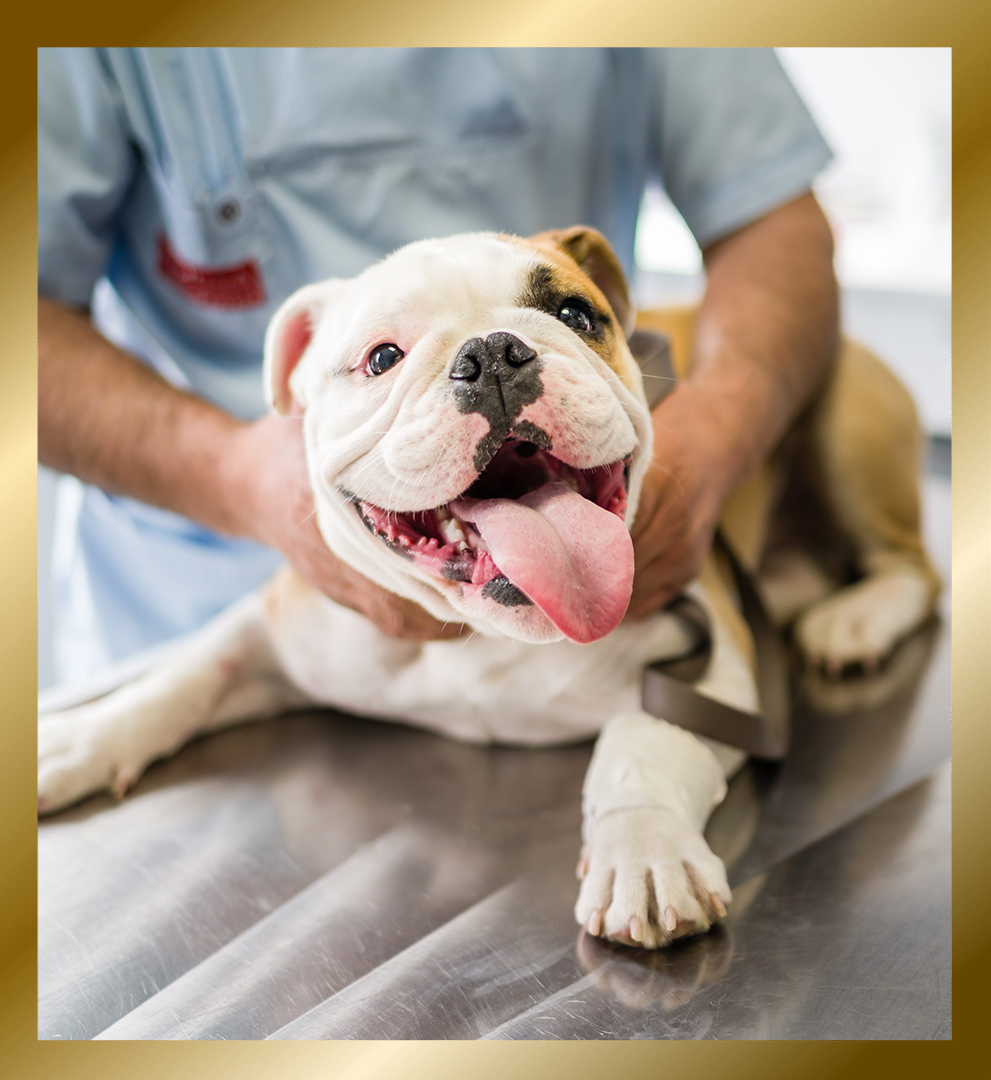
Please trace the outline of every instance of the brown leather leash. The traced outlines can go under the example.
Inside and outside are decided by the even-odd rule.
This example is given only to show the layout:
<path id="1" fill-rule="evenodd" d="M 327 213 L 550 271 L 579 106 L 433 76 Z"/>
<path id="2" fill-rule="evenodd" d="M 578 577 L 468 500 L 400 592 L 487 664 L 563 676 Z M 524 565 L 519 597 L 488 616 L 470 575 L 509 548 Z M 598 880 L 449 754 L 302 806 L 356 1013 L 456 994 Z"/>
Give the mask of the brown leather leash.
<path id="1" fill-rule="evenodd" d="M 724 539 L 718 534 L 714 545 L 727 559 L 735 581 L 743 614 L 752 632 L 755 646 L 758 691 L 761 710 L 758 714 L 739 710 L 700 693 L 692 685 L 704 674 L 711 656 L 711 636 L 707 614 L 698 603 L 683 595 L 667 608 L 692 624 L 698 633 L 699 643 L 689 653 L 669 661 L 658 661 L 644 670 L 642 686 L 642 704 L 646 712 L 698 734 L 744 750 L 751 756 L 768 760 L 780 760 L 786 755 L 790 741 L 790 702 L 788 661 L 783 642 L 770 620 L 748 572 L 742 567 Z"/>
<path id="2" fill-rule="evenodd" d="M 686 596 L 679 597 L 665 609 L 678 615 L 696 630 L 697 642 L 686 654 L 647 666 L 643 674 L 642 701 L 645 712 L 698 734 L 741 749 L 754 757 L 769 760 L 782 760 L 789 748 L 791 711 L 789 665 L 783 641 L 771 621 L 749 572 L 745 569 L 722 534 L 717 532 L 713 547 L 730 568 L 738 594 L 743 615 L 752 632 L 755 648 L 760 713 L 752 713 L 736 709 L 697 692 L 692 684 L 702 677 L 711 658 L 711 632 L 707 614 L 697 602 Z M 657 333 L 637 329 L 628 342 L 643 371 L 649 405 L 651 409 L 677 385 L 667 337 Z"/>

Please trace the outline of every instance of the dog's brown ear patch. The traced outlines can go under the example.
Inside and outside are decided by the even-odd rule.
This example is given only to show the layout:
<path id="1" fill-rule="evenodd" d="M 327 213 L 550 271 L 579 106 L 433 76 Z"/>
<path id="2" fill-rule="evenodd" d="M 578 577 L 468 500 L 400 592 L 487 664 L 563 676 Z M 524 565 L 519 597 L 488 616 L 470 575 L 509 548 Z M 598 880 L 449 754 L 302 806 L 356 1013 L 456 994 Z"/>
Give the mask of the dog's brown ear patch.
<path id="1" fill-rule="evenodd" d="M 265 341 L 264 378 L 268 403 L 281 415 L 286 415 L 292 410 L 293 398 L 289 385 L 290 378 L 309 345 L 318 319 L 326 303 L 328 294 L 327 282 L 297 290 L 277 311 L 268 328 Z"/>
<path id="2" fill-rule="evenodd" d="M 541 246 L 553 246 L 567 255 L 600 290 L 608 301 L 625 336 L 629 337 L 634 328 L 635 310 L 624 271 L 610 244 L 603 235 L 596 230 L 586 226 L 575 226 L 564 230 L 554 230 L 541 233 L 530 238 L 531 243 Z"/>

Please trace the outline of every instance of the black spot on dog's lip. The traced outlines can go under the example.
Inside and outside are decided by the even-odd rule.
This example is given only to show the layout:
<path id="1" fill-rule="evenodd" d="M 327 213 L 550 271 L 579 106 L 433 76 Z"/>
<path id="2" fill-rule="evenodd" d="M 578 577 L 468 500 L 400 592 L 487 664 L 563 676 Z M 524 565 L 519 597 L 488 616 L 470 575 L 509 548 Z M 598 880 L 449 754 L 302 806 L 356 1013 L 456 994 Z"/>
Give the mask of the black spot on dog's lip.
<path id="1" fill-rule="evenodd" d="M 384 541 L 391 549 L 404 558 L 411 561 L 413 559 L 413 555 L 409 548 L 400 544 L 392 542 L 387 539 Z"/>
<path id="2" fill-rule="evenodd" d="M 447 559 L 442 568 L 442 575 L 446 580 L 470 583 L 475 563 L 474 556 L 467 553 L 458 553 Z"/>
<path id="3" fill-rule="evenodd" d="M 499 575 L 486 583 L 482 590 L 482 596 L 493 600 L 503 606 L 509 607 L 522 606 L 532 606 L 532 601 L 527 597 L 504 575 Z"/>

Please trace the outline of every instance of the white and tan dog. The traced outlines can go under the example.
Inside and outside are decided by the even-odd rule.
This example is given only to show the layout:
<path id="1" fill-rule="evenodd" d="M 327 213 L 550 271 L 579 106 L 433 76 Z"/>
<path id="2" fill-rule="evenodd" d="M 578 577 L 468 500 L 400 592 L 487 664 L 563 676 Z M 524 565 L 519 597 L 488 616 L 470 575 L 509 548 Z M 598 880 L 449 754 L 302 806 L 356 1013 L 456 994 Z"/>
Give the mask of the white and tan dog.
<path id="1" fill-rule="evenodd" d="M 643 666 L 691 648 L 693 631 L 669 611 L 623 624 L 634 578 L 630 526 L 651 452 L 651 422 L 639 370 L 626 343 L 634 318 L 622 271 L 601 235 L 578 228 L 529 239 L 482 233 L 408 245 L 356 278 L 307 286 L 282 305 L 266 336 L 265 376 L 272 405 L 282 414 L 300 410 L 320 532 L 333 552 L 373 581 L 420 604 L 439 619 L 469 623 L 478 633 L 468 639 L 422 643 L 387 638 L 362 616 L 329 600 L 288 569 L 186 641 L 167 662 L 98 701 L 42 718 L 39 727 L 39 810 L 49 813 L 102 788 L 123 793 L 153 760 L 173 752 L 196 734 L 314 702 L 409 723 L 469 741 L 544 745 L 600 735 L 584 788 L 584 843 L 576 917 L 592 933 L 654 947 L 711 925 L 731 900 L 724 867 L 703 839 L 704 824 L 744 755 L 645 714 L 638 707 Z M 930 613 L 939 586 L 919 543 L 914 414 L 905 394 L 873 357 L 848 345 L 830 385 L 792 439 L 796 448 L 736 503 L 725 524 L 746 563 L 760 564 L 775 490 L 791 491 L 791 462 L 817 474 L 825 503 L 854 550 L 862 579 L 824 599 L 823 573 L 810 573 L 794 552 L 775 561 L 790 571 L 767 582 L 781 609 L 805 606 L 796 635 L 809 657 L 832 668 L 877 661 Z M 698 691 L 745 711 L 757 709 L 751 645 L 730 589 L 712 559 L 692 593 L 709 612 L 714 655 Z"/>

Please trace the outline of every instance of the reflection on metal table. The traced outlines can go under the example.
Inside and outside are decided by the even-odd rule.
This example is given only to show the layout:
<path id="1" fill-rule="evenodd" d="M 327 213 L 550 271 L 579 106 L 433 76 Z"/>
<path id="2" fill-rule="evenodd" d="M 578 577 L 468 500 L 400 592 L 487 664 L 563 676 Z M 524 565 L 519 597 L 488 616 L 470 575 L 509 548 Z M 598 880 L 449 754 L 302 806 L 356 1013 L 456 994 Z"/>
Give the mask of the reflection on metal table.
<path id="1" fill-rule="evenodd" d="M 39 1036 L 44 1039 L 715 1038 L 946 1038 L 950 1037 L 949 644 L 947 594 L 941 621 L 907 641 L 881 674 L 834 690 L 813 684 L 795 717 L 793 750 L 781 767 L 747 764 L 706 830 L 712 848 L 726 860 L 735 897 L 724 925 L 657 953 L 610 946 L 583 933 L 573 921 L 582 781 L 590 744 L 544 750 L 471 747 L 407 728 L 314 711 L 204 737 L 150 770 L 122 803 L 99 797 L 43 822 L 39 830 Z M 929 475 L 925 485 L 927 536 L 935 561 L 949 579 L 949 481 Z"/>

